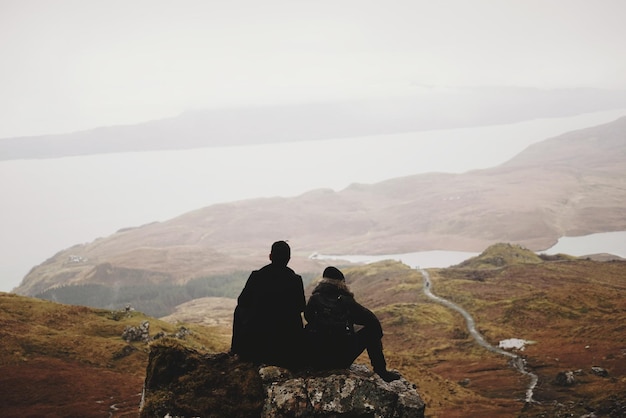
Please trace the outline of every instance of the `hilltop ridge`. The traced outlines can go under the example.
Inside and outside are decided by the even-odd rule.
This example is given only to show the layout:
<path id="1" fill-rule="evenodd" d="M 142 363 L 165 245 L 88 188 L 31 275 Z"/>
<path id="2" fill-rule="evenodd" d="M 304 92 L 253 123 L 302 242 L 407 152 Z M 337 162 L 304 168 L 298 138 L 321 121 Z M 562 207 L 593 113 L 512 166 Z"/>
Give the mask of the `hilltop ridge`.
<path id="1" fill-rule="evenodd" d="M 426 174 L 394 179 L 371 185 L 353 185 L 341 191 L 316 190 L 291 198 L 264 198 L 215 205 L 193 211 L 170 220 L 119 231 L 111 236 L 63 250 L 32 269 L 15 290 L 19 294 L 34 295 L 66 285 L 100 285 L 181 283 L 236 271 L 249 271 L 267 262 L 267 245 L 275 239 L 289 239 L 294 249 L 291 266 L 304 273 L 318 274 L 321 263 L 308 257 L 315 252 L 330 254 L 390 254 L 443 248 L 462 251 L 480 251 L 497 242 L 515 243 L 537 252 L 549 247 L 561 237 L 626 229 L 626 167 L 623 163 L 626 150 L 626 117 L 611 123 L 559 136 L 537 144 L 510 161 L 497 167 L 460 174 Z"/>
<path id="2" fill-rule="evenodd" d="M 187 111 L 177 116 L 138 124 L 105 127 L 63 134 L 7 138 L 0 138 L 0 160 L 46 158 L 120 152 L 186 149 L 339 138 L 439 129 L 447 129 L 517 122 L 537 118 L 558 117 L 626 107 L 626 92 L 597 89 L 558 89 L 548 90 L 508 87 L 474 88 L 469 87 L 441 88 L 422 89 L 416 96 L 343 100 L 325 102 L 241 107 Z"/>
<path id="3" fill-rule="evenodd" d="M 516 353 L 525 359 L 529 368 L 541 378 L 534 394 L 538 403 L 524 407 L 523 401 L 527 382 L 499 355 L 481 348 L 467 333 L 464 320 L 459 314 L 429 299 L 423 292 L 423 280 L 420 272 L 396 261 L 386 261 L 360 266 L 342 266 L 348 285 L 358 301 L 372 309 L 382 322 L 384 333 L 383 342 L 387 363 L 416 385 L 432 416 L 474 417 L 479 416 L 537 418 L 544 416 L 580 416 L 593 412 L 598 416 L 618 416 L 626 411 L 626 365 L 623 361 L 625 339 L 623 331 L 626 315 L 626 261 L 603 262 L 564 258 L 553 261 L 509 263 L 497 268 L 462 268 L 428 269 L 435 294 L 459 304 L 471 313 L 479 330 L 490 343 L 497 346 L 499 341 L 514 338 L 532 342 Z M 191 332 L 179 343 L 203 353 L 227 351 L 230 340 L 230 327 L 207 327 L 171 318 L 166 323 L 134 311 L 130 313 L 66 305 L 10 294 L 0 294 L 0 333 L 5 349 L 0 354 L 0 383 L 5 389 L 0 404 L 6 415 L 45 415 L 51 411 L 79 411 L 85 416 L 136 417 L 150 344 L 140 341 L 128 343 L 122 337 L 126 325 L 137 327 L 146 320 L 150 322 L 150 338 L 160 333 L 174 334 L 182 325 Z M 39 392 L 36 402 L 29 395 L 34 387 Z M 68 392 L 66 382 L 75 382 L 75 389 Z M 367 357 L 356 360 L 360 364 L 367 364 Z M 520 250 L 515 246 L 510 246 L 513 255 Z M 572 376 L 566 382 L 561 376 Z"/>
<path id="4" fill-rule="evenodd" d="M 499 268 L 516 264 L 535 264 L 543 262 L 542 258 L 535 253 L 519 245 L 513 245 L 505 243 L 499 243 L 491 246 L 486 249 L 479 255 L 471 258 L 460 263 L 453 267 L 462 268 L 478 269 Z"/>

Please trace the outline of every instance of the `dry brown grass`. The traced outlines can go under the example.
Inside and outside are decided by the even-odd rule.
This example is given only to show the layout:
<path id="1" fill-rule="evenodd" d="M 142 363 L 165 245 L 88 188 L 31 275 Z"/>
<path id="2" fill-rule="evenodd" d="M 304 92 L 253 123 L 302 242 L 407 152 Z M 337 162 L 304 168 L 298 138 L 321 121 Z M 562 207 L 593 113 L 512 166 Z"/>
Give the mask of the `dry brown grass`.
<path id="1" fill-rule="evenodd" d="M 96 417 L 108 416 L 121 417 L 137 416 L 141 390 L 147 364 L 149 347 L 143 342 L 126 343 L 121 337 L 126 326 L 137 326 L 144 320 L 150 321 L 150 336 L 160 332 L 175 333 L 177 329 L 175 325 L 147 317 L 138 312 L 126 313 L 59 304 L 0 292 L 0 338 L 2 345 L 0 352 L 0 385 L 3 389 L 0 398 L 0 408 L 5 416 Z M 185 340 L 185 344 L 210 351 L 223 351 L 226 347 L 224 332 L 196 325 L 188 325 L 192 332 Z"/>
<path id="2" fill-rule="evenodd" d="M 207 297 L 203 298 L 195 299 L 177 306 L 175 312 L 165 317 L 160 318 L 161 320 L 175 324 L 179 322 L 199 324 L 210 326 L 218 326 L 228 330 L 232 328 L 233 315 L 236 304 L 236 299 L 217 297 Z"/>
<path id="3" fill-rule="evenodd" d="M 521 353 L 527 360 L 530 367 L 540 378 L 534 398 L 541 403 L 526 411 L 524 416 L 538 416 L 545 410 L 551 411 L 549 405 L 555 401 L 563 403 L 585 400 L 585 405 L 593 407 L 612 394 L 622 396 L 626 391 L 626 370 L 625 361 L 626 336 L 624 325 L 626 321 L 626 262 L 598 262 L 583 260 L 573 260 L 509 266 L 493 271 L 477 280 L 470 271 L 447 269 L 432 272 L 434 291 L 439 295 L 454 301 L 466 308 L 474 317 L 481 332 L 494 346 L 502 339 L 517 338 L 535 341 Z M 562 371 L 580 370 L 584 370 L 584 377 L 579 378 L 578 384 L 565 388 L 555 384 L 556 375 Z M 609 378 L 597 377 L 590 372 L 593 365 L 609 370 Z M 463 359 L 456 358 L 454 371 L 465 370 Z"/>
<path id="4" fill-rule="evenodd" d="M 431 301 L 422 292 L 422 274 L 398 263 L 385 262 L 347 270 L 349 282 L 358 299 L 373 308 L 383 323 L 385 351 L 390 367 L 396 368 L 417 385 L 427 404 L 428 417 L 471 417 L 480 416 L 499 417 L 552 415 L 554 401 L 567 404 L 585 399 L 587 407 L 595 407 L 610 396 L 622 396 L 626 391 L 626 261 L 601 262 L 563 258 L 559 261 L 541 262 L 532 257 L 520 263 L 507 262 L 499 268 L 486 269 L 483 263 L 479 269 L 431 269 L 434 292 L 461 305 L 472 314 L 481 333 L 494 345 L 507 338 L 520 338 L 536 342 L 519 353 L 527 359 L 529 366 L 540 378 L 534 397 L 539 402 L 524 410 L 524 401 L 528 380 L 508 365 L 507 358 L 481 348 L 467 334 L 464 320 L 459 314 Z M 574 387 L 563 388 L 555 384 L 556 375 L 561 371 L 582 369 L 585 373 Z M 593 365 L 609 370 L 609 378 L 597 377 L 590 372 Z M 361 355 L 359 362 L 368 363 L 367 356 Z M 571 411 L 585 413 L 582 405 Z M 509 255 L 511 260 L 520 260 L 519 256 Z"/>
<path id="5" fill-rule="evenodd" d="M 401 263 L 390 261 L 342 269 L 358 301 L 375 312 L 383 322 L 385 352 L 389 367 L 397 369 L 416 385 L 427 406 L 427 417 L 519 417 L 555 416 L 553 404 L 571 405 L 573 413 L 583 414 L 585 407 L 594 408 L 611 397 L 623 397 L 626 392 L 626 261 L 604 262 L 563 259 L 539 262 L 508 264 L 497 268 L 465 269 L 434 269 L 430 271 L 434 292 L 461 305 L 473 315 L 479 329 L 492 345 L 507 337 L 536 341 L 521 353 L 540 380 L 535 393 L 536 404 L 525 410 L 523 400 L 528 380 L 509 366 L 506 358 L 481 348 L 467 334 L 463 318 L 455 312 L 430 300 L 422 293 L 422 274 Z M 0 294 L 0 337 L 4 344 L 0 356 L 0 385 L 12 388 L 3 394 L 3 411 L 17 415 L 16 411 L 55 416 L 52 411 L 88 411 L 82 416 L 98 416 L 112 411 L 111 405 L 118 405 L 112 416 L 135 416 L 147 361 L 148 346 L 135 342 L 128 356 L 115 356 L 128 345 L 120 338 L 125 325 L 137 326 L 145 318 L 151 322 L 151 335 L 161 330 L 172 334 L 178 325 L 148 318 L 137 312 L 128 317 L 103 310 L 63 305 L 7 294 Z M 226 351 L 230 341 L 230 329 L 187 324 L 194 332 L 184 343 L 205 351 Z M 584 370 L 575 386 L 565 388 L 554 384 L 559 371 Z M 609 374 L 608 378 L 592 375 L 591 366 L 603 367 Z M 202 322 L 215 310 L 207 309 L 189 321 Z M 67 395 L 70 385 L 78 396 L 72 398 Z M 357 361 L 368 364 L 364 353 Z"/>
<path id="6" fill-rule="evenodd" d="M 494 168 L 458 174 L 431 173 L 398 178 L 371 185 L 356 184 L 338 192 L 328 189 L 316 190 L 291 198 L 263 198 L 214 205 L 191 212 L 170 220 L 121 231 L 108 237 L 62 251 L 31 271 L 15 292 L 32 296 L 59 285 L 93 283 L 130 285 L 129 281 L 181 282 L 211 274 L 254 269 L 266 262 L 271 242 L 280 239 L 289 239 L 293 248 L 292 266 L 299 272 L 320 272 L 320 264 L 307 258 L 314 252 L 330 254 L 387 254 L 438 249 L 480 251 L 497 242 L 517 243 L 536 251 L 550 248 L 561 236 L 573 236 L 626 229 L 626 150 L 623 139 L 626 128 L 626 118 L 614 123 L 569 134 L 536 144 L 511 161 Z M 132 272 L 134 276 L 125 282 L 118 274 L 101 274 L 108 264 L 117 272 Z M 84 262 L 75 264 L 66 262 L 71 255 L 83 257 Z"/>

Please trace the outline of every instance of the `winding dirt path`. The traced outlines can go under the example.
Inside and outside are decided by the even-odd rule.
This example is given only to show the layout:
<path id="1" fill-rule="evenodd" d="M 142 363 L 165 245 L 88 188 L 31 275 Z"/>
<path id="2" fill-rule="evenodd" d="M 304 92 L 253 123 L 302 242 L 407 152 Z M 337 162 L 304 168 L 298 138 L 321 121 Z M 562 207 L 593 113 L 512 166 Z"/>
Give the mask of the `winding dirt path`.
<path id="1" fill-rule="evenodd" d="M 526 392 L 526 397 L 525 402 L 528 403 L 534 402 L 533 397 L 533 393 L 538 381 L 538 376 L 526 369 L 526 362 L 524 358 L 513 353 L 503 350 L 488 343 L 480 332 L 476 328 L 475 321 L 468 312 L 458 305 L 450 301 L 435 295 L 432 291 L 432 283 L 429 274 L 426 270 L 417 268 L 422 274 L 424 281 L 423 287 L 425 295 L 431 299 L 443 305 L 460 313 L 464 317 L 469 332 L 478 344 L 488 350 L 504 356 L 510 358 L 510 364 L 517 370 L 524 375 L 530 377 L 530 382 Z"/>

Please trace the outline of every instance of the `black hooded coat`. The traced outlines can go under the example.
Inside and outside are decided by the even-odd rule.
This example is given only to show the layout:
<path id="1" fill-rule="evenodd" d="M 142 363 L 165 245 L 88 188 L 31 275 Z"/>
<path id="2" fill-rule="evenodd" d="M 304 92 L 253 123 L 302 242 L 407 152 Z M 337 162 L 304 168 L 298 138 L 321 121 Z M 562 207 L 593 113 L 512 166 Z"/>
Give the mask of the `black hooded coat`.
<path id="1" fill-rule="evenodd" d="M 310 360 L 317 368 L 347 368 L 367 347 L 373 364 L 377 367 L 385 368 L 385 364 L 380 343 L 383 333 L 380 322 L 374 313 L 361 305 L 354 299 L 354 295 L 348 290 L 343 281 L 325 279 L 319 283 L 313 292 L 305 308 L 306 330 Z M 360 325 L 361 329 L 355 332 L 355 325 Z M 369 347 L 376 347 L 370 351 Z"/>
<path id="2" fill-rule="evenodd" d="M 276 263 L 272 263 L 252 272 L 238 299 L 238 303 L 234 313 L 233 332 L 231 351 L 240 355 L 243 359 L 259 363 L 272 364 L 287 367 L 296 367 L 302 360 L 303 324 L 301 315 L 306 305 L 302 278 L 289 267 Z"/>

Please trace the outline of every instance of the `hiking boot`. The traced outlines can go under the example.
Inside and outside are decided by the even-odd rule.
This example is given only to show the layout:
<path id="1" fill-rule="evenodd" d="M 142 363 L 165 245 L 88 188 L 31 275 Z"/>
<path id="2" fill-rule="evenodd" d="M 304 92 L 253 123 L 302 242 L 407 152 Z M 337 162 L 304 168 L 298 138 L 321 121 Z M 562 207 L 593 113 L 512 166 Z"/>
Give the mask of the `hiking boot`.
<path id="1" fill-rule="evenodd" d="M 400 379 L 402 377 L 401 376 L 398 372 L 386 370 L 387 369 L 382 369 L 384 370 L 375 370 L 375 373 L 379 375 L 385 382 L 389 382 Z"/>

